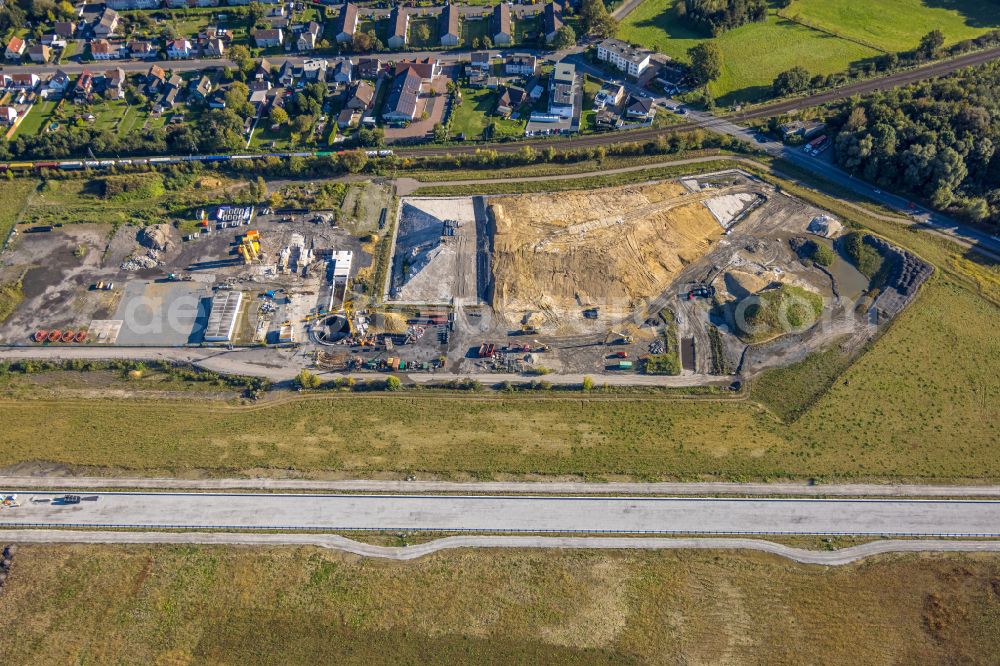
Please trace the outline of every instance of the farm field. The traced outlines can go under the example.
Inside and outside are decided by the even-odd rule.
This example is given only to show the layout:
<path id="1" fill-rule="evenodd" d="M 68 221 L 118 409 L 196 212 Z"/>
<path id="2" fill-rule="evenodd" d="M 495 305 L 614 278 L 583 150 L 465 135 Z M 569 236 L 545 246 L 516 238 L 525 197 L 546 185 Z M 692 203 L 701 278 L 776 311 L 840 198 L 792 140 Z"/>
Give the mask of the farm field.
<path id="1" fill-rule="evenodd" d="M 775 76 L 782 71 L 797 65 L 803 66 L 813 74 L 827 74 L 847 69 L 854 62 L 878 55 L 879 51 L 792 22 L 771 12 L 766 22 L 749 24 L 726 32 L 715 39 L 722 53 L 723 66 L 720 78 L 711 84 L 710 89 L 721 105 L 754 100 L 768 92 Z M 619 38 L 649 47 L 678 60 L 688 61 L 687 49 L 709 38 L 677 21 L 674 12 L 675 0 L 647 0 L 623 20 L 619 32 Z"/>
<path id="2" fill-rule="evenodd" d="M 935 28 L 943 32 L 946 44 L 976 37 L 991 29 L 1000 28 L 1000 9 L 993 3 L 980 0 L 951 0 L 944 2 L 933 0 L 883 0 L 868 3 L 849 0 L 794 0 L 781 14 L 790 18 L 801 17 L 811 24 L 843 36 L 869 43 L 889 51 L 901 51 L 914 48 L 924 34 Z"/>
<path id="3" fill-rule="evenodd" d="M 404 563 L 362 559 L 312 548 L 239 548 L 187 546 L 21 546 L 5 588 L 0 649 L 13 663 L 241 663 L 245 664 L 368 663 L 663 663 L 664 654 L 677 663 L 989 663 L 1000 647 L 1000 559 L 983 556 L 892 556 L 841 567 L 800 566 L 773 556 L 744 552 L 451 551 Z"/>

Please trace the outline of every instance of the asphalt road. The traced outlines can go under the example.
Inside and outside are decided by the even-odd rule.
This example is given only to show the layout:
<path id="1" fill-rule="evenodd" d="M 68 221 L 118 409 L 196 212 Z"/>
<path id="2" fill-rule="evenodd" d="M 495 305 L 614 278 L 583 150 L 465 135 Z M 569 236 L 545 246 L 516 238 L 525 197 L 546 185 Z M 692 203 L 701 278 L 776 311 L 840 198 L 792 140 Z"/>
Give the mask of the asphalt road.
<path id="1" fill-rule="evenodd" d="M 46 490 L 56 487 L 64 490 L 135 489 L 197 490 L 208 491 L 231 490 L 285 490 L 354 493 L 360 492 L 391 493 L 563 494 L 576 495 L 598 494 L 641 495 L 704 495 L 852 497 L 920 497 L 925 498 L 1000 497 L 1000 485 L 950 485 L 845 483 L 833 484 L 794 482 L 762 483 L 710 482 L 649 482 L 509 481 L 464 481 L 352 479 L 330 480 L 275 478 L 214 478 L 196 479 L 121 477 L 0 476 L 0 487 L 19 490 Z"/>
<path id="2" fill-rule="evenodd" d="M 363 530 L 417 531 L 642 534 L 785 534 L 988 537 L 1000 536 L 1000 501 L 972 500 L 639 498 L 635 497 L 544 497 L 532 496 L 356 495 L 181 493 L 120 493 L 83 494 L 83 502 L 67 505 L 58 502 L 63 493 L 36 493 L 20 496 L 23 506 L 0 511 L 0 526 L 177 529 L 254 529 L 358 531 Z"/>
<path id="3" fill-rule="evenodd" d="M 390 547 L 367 544 L 336 535 L 310 534 L 259 534 L 208 532 L 143 532 L 10 529 L 0 533 L 6 541 L 48 544 L 84 543 L 89 544 L 186 544 L 247 546 L 310 545 L 364 556 L 400 560 L 412 560 L 441 551 L 462 548 L 631 549 L 644 550 L 692 549 L 707 550 L 752 550 L 770 553 L 801 563 L 835 566 L 845 565 L 867 557 L 890 553 L 909 553 L 920 552 L 951 553 L 1000 552 L 1000 541 L 919 540 L 880 540 L 832 551 L 807 550 L 758 539 L 736 538 L 660 538 L 501 536 L 452 536 L 406 547 Z"/>

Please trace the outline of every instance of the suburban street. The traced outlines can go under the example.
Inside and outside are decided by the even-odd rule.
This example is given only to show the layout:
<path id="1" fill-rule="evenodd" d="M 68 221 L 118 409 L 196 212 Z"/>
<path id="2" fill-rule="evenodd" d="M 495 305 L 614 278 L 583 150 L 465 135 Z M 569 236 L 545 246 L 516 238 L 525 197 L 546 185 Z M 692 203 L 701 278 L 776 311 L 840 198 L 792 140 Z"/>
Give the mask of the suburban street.
<path id="1" fill-rule="evenodd" d="M 62 493 L 42 492 L 19 496 L 22 506 L 0 510 L 0 527 L 79 527 L 94 528 L 319 530 L 360 531 L 364 530 L 413 531 L 645 534 L 776 534 L 1000 537 L 1000 501 L 973 500 L 828 499 L 763 499 L 424 495 L 340 495 L 294 494 L 161 493 L 124 492 L 83 494 L 80 503 L 64 504 Z"/>

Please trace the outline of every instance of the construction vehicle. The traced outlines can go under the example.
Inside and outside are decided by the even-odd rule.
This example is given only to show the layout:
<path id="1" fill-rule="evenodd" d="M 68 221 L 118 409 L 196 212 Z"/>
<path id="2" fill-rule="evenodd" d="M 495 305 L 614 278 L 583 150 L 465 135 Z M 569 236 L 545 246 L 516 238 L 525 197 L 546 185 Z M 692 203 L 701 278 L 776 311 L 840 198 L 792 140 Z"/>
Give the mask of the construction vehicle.
<path id="1" fill-rule="evenodd" d="M 113 289 L 114 283 L 110 282 L 99 281 L 99 282 L 93 285 L 91 289 L 98 290 L 109 291 Z"/>
<path id="2" fill-rule="evenodd" d="M 614 337 L 617 336 L 616 344 L 631 344 L 634 342 L 634 338 L 631 334 L 625 333 L 612 329 L 606 339 L 604 344 L 610 344 L 609 340 Z"/>
<path id="3" fill-rule="evenodd" d="M 238 253 L 242 256 L 246 264 L 249 264 L 256 260 L 260 259 L 261 252 L 259 231 L 254 230 L 250 230 L 240 239 L 240 243 L 237 249 Z"/>
<path id="4" fill-rule="evenodd" d="M 520 335 L 537 335 L 539 331 L 537 327 L 533 325 L 528 324 L 524 324 L 520 326 Z"/>
<path id="5" fill-rule="evenodd" d="M 189 275 L 174 273 L 168 273 L 166 277 L 167 281 L 171 282 L 192 281 L 193 277 Z"/>
<path id="6" fill-rule="evenodd" d="M 697 297 L 704 298 L 710 298 L 714 296 L 716 291 L 714 286 L 709 284 L 699 283 L 693 286 L 687 293 L 687 300 L 692 300 Z"/>
<path id="7" fill-rule="evenodd" d="M 552 348 L 547 344 L 541 343 L 536 339 L 532 341 L 537 346 L 534 351 L 537 352 L 548 352 Z"/>

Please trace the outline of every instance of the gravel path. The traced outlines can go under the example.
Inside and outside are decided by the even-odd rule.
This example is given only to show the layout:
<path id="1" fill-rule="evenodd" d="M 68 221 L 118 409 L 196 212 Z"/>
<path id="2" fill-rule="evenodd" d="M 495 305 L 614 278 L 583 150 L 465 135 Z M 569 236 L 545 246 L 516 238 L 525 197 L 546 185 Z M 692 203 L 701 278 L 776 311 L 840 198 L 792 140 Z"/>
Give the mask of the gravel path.
<path id="1" fill-rule="evenodd" d="M 755 550 L 774 554 L 801 563 L 834 566 L 844 565 L 871 556 L 893 553 L 931 552 L 940 553 L 1000 552 L 1000 541 L 882 540 L 833 551 L 812 551 L 757 539 L 725 538 L 643 538 L 488 536 L 454 536 L 406 547 L 389 547 L 366 544 L 336 535 L 294 534 L 246 534 L 191 532 L 182 533 L 49 530 L 6 530 L 1 533 L 4 541 L 26 543 L 59 544 L 181 544 L 263 546 L 291 545 L 298 546 L 310 545 L 364 556 L 398 560 L 412 560 L 444 550 L 463 548 L 521 548 L 670 550 L 683 549 Z"/>

